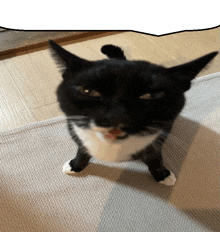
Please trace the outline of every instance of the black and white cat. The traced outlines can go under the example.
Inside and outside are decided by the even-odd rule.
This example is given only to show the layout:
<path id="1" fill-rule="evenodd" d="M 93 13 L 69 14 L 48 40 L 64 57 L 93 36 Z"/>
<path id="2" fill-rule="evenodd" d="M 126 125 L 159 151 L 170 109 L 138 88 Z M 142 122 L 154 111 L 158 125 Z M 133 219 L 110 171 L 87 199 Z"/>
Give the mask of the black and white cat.
<path id="1" fill-rule="evenodd" d="M 66 115 L 70 134 L 78 146 L 78 151 L 75 158 L 67 162 L 63 167 L 63 172 L 67 174 L 82 171 L 88 164 L 91 157 L 96 157 L 97 159 L 116 162 L 140 159 L 148 166 L 149 170 L 157 182 L 167 185 L 174 185 L 176 179 L 173 173 L 165 168 L 162 161 L 161 148 L 171 129 L 174 121 L 182 109 L 185 103 L 184 92 L 189 89 L 191 80 L 216 56 L 217 52 L 214 52 L 195 60 L 185 64 L 169 68 L 161 66 L 144 61 L 127 61 L 124 53 L 119 47 L 112 45 L 106 45 L 101 48 L 102 53 L 107 55 L 111 59 L 107 59 L 95 61 L 89 61 L 81 58 L 65 50 L 53 41 L 49 41 L 51 51 L 53 56 L 62 69 L 62 74 L 63 80 L 57 90 L 58 101 L 62 110 Z"/>

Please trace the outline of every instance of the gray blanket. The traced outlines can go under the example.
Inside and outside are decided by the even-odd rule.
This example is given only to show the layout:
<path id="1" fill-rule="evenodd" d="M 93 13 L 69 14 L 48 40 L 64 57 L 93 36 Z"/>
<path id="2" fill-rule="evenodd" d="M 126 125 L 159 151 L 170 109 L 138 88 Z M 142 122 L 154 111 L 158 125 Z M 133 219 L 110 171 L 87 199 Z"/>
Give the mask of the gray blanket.
<path id="1" fill-rule="evenodd" d="M 139 161 L 119 163 L 111 163 L 99 161 L 93 158 L 90 165 L 82 172 L 73 176 L 68 176 L 62 173 L 62 165 L 76 154 L 76 146 L 69 136 L 64 117 L 55 118 L 13 130 L 0 133 L 1 188 L 0 225 L 1 232 L 118 232 L 185 232 L 220 231 L 219 196 L 220 114 L 220 72 L 195 79 L 191 89 L 186 93 L 187 103 L 184 109 L 175 124 L 171 134 L 163 147 L 163 154 L 166 166 L 177 176 L 177 183 L 172 187 L 164 186 L 155 182 L 145 165 Z"/>

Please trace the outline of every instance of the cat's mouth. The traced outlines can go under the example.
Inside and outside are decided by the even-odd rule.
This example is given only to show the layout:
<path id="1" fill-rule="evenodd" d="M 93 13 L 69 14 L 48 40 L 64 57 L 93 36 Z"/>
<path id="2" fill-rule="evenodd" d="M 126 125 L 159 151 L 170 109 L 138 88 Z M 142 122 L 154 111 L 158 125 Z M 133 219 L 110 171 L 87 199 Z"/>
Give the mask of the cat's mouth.
<path id="1" fill-rule="evenodd" d="M 99 127 L 93 124 L 92 123 L 91 128 L 102 141 L 103 139 L 110 142 L 113 142 L 124 139 L 127 137 L 128 137 L 128 133 L 124 131 L 123 131 L 118 127 L 113 127 L 109 128 Z"/>
<path id="2" fill-rule="evenodd" d="M 128 136 L 129 135 L 125 132 L 117 128 L 114 128 L 108 131 L 104 134 L 105 138 L 110 139 L 116 140 L 118 139 L 122 139 Z"/>

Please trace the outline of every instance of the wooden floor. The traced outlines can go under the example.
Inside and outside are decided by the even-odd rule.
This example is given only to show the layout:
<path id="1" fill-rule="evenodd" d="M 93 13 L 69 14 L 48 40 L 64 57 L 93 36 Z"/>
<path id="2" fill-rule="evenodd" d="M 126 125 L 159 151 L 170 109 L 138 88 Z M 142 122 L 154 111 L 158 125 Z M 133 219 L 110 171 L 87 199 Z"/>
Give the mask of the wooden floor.
<path id="1" fill-rule="evenodd" d="M 18 56 L 0 61 L 0 131 L 3 131 L 39 121 L 62 115 L 58 105 L 55 93 L 57 87 L 61 80 L 61 76 L 54 62 L 51 58 L 48 49 L 27 53 Z M 160 37 L 149 36 L 145 34 L 130 32 L 125 32 L 98 38 L 96 37 L 88 37 L 86 41 L 78 39 L 67 45 L 63 43 L 65 48 L 79 56 L 91 60 L 101 59 L 106 57 L 100 51 L 101 46 L 109 43 L 121 46 L 123 48 L 128 59 L 141 59 L 146 60 L 169 67 L 173 65 L 180 64 L 198 57 L 210 52 L 215 51 L 220 49 L 219 28 L 209 30 L 193 32 L 186 32 Z M 218 55 L 207 69 L 200 73 L 199 76 L 215 73 L 220 71 L 220 56 Z"/>
<path id="2" fill-rule="evenodd" d="M 102 36 L 102 34 L 106 35 L 105 31 L 24 31 L 8 30 L 0 28 L 0 60 L 13 57 L 23 52 L 30 51 L 35 49 L 40 50 L 46 49 L 48 45 L 48 40 L 50 39 L 54 40 L 58 42 L 70 42 L 78 39 L 85 40 L 89 39 L 86 37 Z M 109 31 L 107 34 L 111 34 Z M 115 32 L 112 33 L 113 35 Z"/>

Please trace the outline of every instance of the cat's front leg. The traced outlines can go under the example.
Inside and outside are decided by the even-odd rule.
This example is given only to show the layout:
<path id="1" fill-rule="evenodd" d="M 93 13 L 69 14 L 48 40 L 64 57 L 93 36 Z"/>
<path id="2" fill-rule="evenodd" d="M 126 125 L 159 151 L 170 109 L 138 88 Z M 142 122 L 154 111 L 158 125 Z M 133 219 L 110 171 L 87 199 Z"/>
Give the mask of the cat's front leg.
<path id="1" fill-rule="evenodd" d="M 71 174 L 82 171 L 89 163 L 89 161 L 91 158 L 91 156 L 86 153 L 86 152 L 81 149 L 79 149 L 75 158 L 71 160 L 70 160 L 64 164 L 63 168 L 63 172 L 66 174 Z"/>
<path id="2" fill-rule="evenodd" d="M 155 140 L 157 141 L 152 142 L 154 143 L 150 145 L 136 158 L 140 158 L 148 167 L 150 172 L 153 176 L 156 181 L 160 183 L 165 185 L 170 186 L 174 185 L 176 181 L 175 175 L 170 171 L 166 169 L 163 165 L 161 150 L 162 145 L 165 140 L 165 138 L 159 138 Z"/>
<path id="3" fill-rule="evenodd" d="M 176 180 L 175 176 L 172 172 L 168 170 L 164 167 L 160 158 L 156 158 L 148 162 L 145 163 L 148 165 L 149 170 L 153 176 L 156 181 L 161 184 L 168 185 L 166 186 L 171 186 L 175 184 Z"/>

